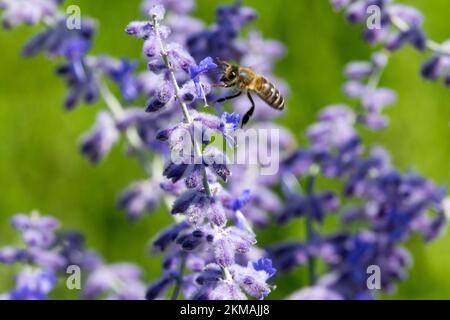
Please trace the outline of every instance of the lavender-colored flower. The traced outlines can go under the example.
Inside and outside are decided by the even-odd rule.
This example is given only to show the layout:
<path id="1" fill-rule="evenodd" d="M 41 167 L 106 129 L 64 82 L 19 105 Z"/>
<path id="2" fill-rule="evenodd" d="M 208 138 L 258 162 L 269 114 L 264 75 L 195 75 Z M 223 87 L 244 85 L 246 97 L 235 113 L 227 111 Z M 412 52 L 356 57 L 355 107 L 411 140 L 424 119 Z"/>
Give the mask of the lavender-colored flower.
<path id="1" fill-rule="evenodd" d="M 427 79 L 434 80 L 443 76 L 445 84 L 450 83 L 450 76 L 448 76 L 448 67 L 440 67 L 438 62 L 441 56 L 445 60 L 450 54 L 447 42 L 440 44 L 435 42 L 428 38 L 423 29 L 423 25 L 424 19 L 422 13 L 417 9 L 411 6 L 401 4 L 397 4 L 392 0 L 360 0 L 356 1 L 338 0 L 331 0 L 333 7 L 337 9 L 345 9 L 349 20 L 355 23 L 364 23 L 370 12 L 369 7 L 375 5 L 381 10 L 380 26 L 376 28 L 365 27 L 363 34 L 365 39 L 372 44 L 383 43 L 386 49 L 392 51 L 400 49 L 406 44 L 410 44 L 419 51 L 424 51 L 427 49 L 433 52 L 433 57 L 422 65 L 422 76 Z"/>
<path id="2" fill-rule="evenodd" d="M 353 127 L 356 117 L 352 111 L 346 106 L 342 106 L 328 106 L 319 116 L 319 122 L 309 127 L 307 134 L 311 144 L 319 149 L 326 149 L 334 147 L 338 147 L 339 148 L 344 146 L 356 137 L 356 132 Z"/>
<path id="3" fill-rule="evenodd" d="M 275 274 L 276 270 L 272 268 L 270 259 L 263 258 L 255 262 L 249 262 L 249 264 L 246 268 L 238 265 L 234 265 L 231 269 L 231 273 L 233 277 L 233 281 L 238 284 L 240 288 L 246 292 L 249 295 L 258 299 L 262 299 L 268 295 L 270 291 L 270 286 L 266 283 L 269 278 Z"/>
<path id="4" fill-rule="evenodd" d="M 54 274 L 50 272 L 44 270 L 27 268 L 21 272 L 16 276 L 16 285 L 14 289 L 9 293 L 9 300 L 44 300 L 48 298 L 48 295 L 53 289 L 56 284 L 56 278 Z"/>
<path id="5" fill-rule="evenodd" d="M 8 246 L 6 247 L 0 248 L 0 263 L 7 264 L 12 264 L 22 260 L 26 257 L 27 253 L 25 250 L 16 248 L 14 247 Z"/>
<path id="6" fill-rule="evenodd" d="M 165 13 L 165 8 L 163 5 L 159 4 L 155 4 L 155 5 L 151 7 L 147 14 L 151 17 L 158 21 L 162 21 L 164 19 Z"/>
<path id="7" fill-rule="evenodd" d="M 90 47 L 93 36 L 95 32 L 95 23 L 88 19 L 81 20 L 81 27 L 70 31 L 66 26 L 66 19 L 59 19 L 54 25 L 30 39 L 23 49 L 23 54 L 26 56 L 30 56 L 35 55 L 41 52 L 46 52 L 51 57 L 65 57 L 72 62 L 82 58 Z"/>
<path id="8" fill-rule="evenodd" d="M 367 27 L 364 31 L 364 38 L 371 43 L 384 42 L 387 49 L 391 50 L 395 50 L 409 42 L 419 50 L 425 49 L 426 41 L 426 37 L 422 29 L 423 18 L 420 12 L 416 9 L 410 6 L 396 4 L 390 0 L 384 0 L 336 1 L 331 2 L 336 9 L 346 9 L 346 15 L 348 20 L 353 23 L 361 23 L 365 22 L 370 13 L 369 8 L 374 5 L 381 9 L 381 28 L 371 28 Z"/>
<path id="9" fill-rule="evenodd" d="M 415 174 L 402 174 L 393 167 L 386 153 L 377 149 L 366 152 L 354 125 L 359 123 L 376 130 L 386 127 L 388 120 L 381 111 L 396 101 L 396 94 L 389 89 L 379 87 L 379 77 L 388 60 L 385 53 L 375 53 L 370 60 L 350 63 L 344 73 L 348 81 L 344 87 L 346 95 L 357 101 L 359 109 L 354 111 L 343 104 L 324 108 L 317 122 L 308 128 L 309 147 L 293 151 L 294 141 L 291 134 L 283 132 L 280 143 L 284 159 L 279 177 L 249 177 L 253 171 L 245 166 L 230 166 L 226 154 L 210 145 L 214 134 L 220 134 L 234 146 L 232 134 L 239 128 L 239 114 L 223 113 L 221 117 L 191 110 L 198 107 L 198 99 L 211 99 L 214 76 L 207 73 L 217 67 L 210 57 L 234 60 L 242 65 L 264 64 L 255 68 L 278 85 L 278 80 L 271 74 L 275 61 L 284 54 L 284 47 L 278 42 L 264 39 L 259 31 L 252 31 L 245 37 L 239 37 L 240 30 L 255 18 L 255 12 L 238 2 L 218 7 L 216 23 L 207 29 L 197 20 L 186 15 L 194 8 L 194 1 L 152 0 L 144 1 L 143 10 L 152 20 L 132 22 L 126 28 L 127 33 L 143 40 L 143 51 L 148 60 L 148 71 L 136 76 L 134 63 L 105 56 L 88 57 L 95 25 L 84 19 L 81 30 L 66 30 L 63 18 L 56 18 L 56 8 L 44 9 L 46 3 L 60 3 L 56 0 L 0 0 L 5 9 L 4 22 L 10 26 L 43 20 L 50 25 L 30 41 L 23 51 L 26 56 L 43 51 L 66 62 L 57 71 L 66 81 L 70 90 L 65 107 L 72 108 L 82 100 L 89 103 L 98 99 L 100 87 L 105 96 L 104 78 L 112 79 L 119 87 L 125 99 L 134 100 L 141 93 L 151 98 L 147 105 L 147 112 L 133 108 L 113 113 L 100 113 L 95 128 L 82 142 L 82 151 L 93 162 L 99 162 L 117 141 L 119 130 L 139 141 L 132 146 L 135 153 L 151 148 L 164 157 L 182 151 L 185 141 L 193 148 L 181 157 L 185 162 L 168 160 L 163 172 L 168 181 L 145 181 L 134 184 L 120 197 L 119 204 L 133 219 L 156 207 L 163 191 L 176 198 L 171 209 L 177 222 L 159 235 L 153 243 L 153 250 L 165 252 L 162 275 L 145 290 L 139 269 L 129 264 L 104 265 L 98 256 L 86 250 L 79 235 L 69 234 L 55 235 L 56 220 L 17 215 L 12 223 L 22 234 L 26 248 L 6 247 L 0 250 L 0 263 L 25 263 L 33 267 L 18 274 L 16 288 L 8 294 L 9 298 L 46 298 L 54 285 L 53 277 L 67 265 L 75 263 L 90 272 L 84 293 L 85 298 L 137 299 L 161 298 L 172 284 L 188 299 L 241 299 L 266 297 L 272 288 L 267 282 L 276 272 L 270 259 L 254 246 L 256 242 L 253 226 L 266 226 L 271 220 L 286 221 L 297 216 L 306 220 L 307 236 L 305 240 L 271 246 L 267 251 L 279 270 L 285 271 L 301 265 L 311 266 L 314 259 L 322 259 L 330 271 L 316 281 L 313 271 L 310 276 L 311 287 L 296 292 L 291 299 L 366 299 L 375 297 L 366 287 L 367 266 L 375 264 L 382 268 L 382 288 L 389 292 L 394 288 L 395 282 L 404 278 L 410 262 L 408 254 L 399 245 L 416 231 L 428 242 L 441 234 L 446 224 L 444 201 L 446 190 Z M 364 30 L 365 39 L 371 43 L 381 43 L 391 52 L 409 43 L 418 50 L 431 49 L 434 55 L 423 67 L 423 76 L 432 80 L 442 79 L 450 85 L 449 63 L 446 45 L 438 46 L 424 36 L 422 14 L 412 7 L 394 4 L 392 0 L 331 0 L 336 9 L 345 9 L 350 22 L 361 23 L 367 19 L 369 5 L 378 5 L 381 10 L 381 29 Z M 345 228 L 329 235 L 322 235 L 313 227 L 339 208 L 340 200 L 350 206 L 342 208 Z M 268 108 L 256 108 L 255 127 L 268 129 L 279 128 L 264 122 L 280 114 Z M 315 181 L 324 177 L 337 180 L 337 191 L 317 190 Z M 246 97 L 235 101 L 235 110 L 245 112 L 249 106 Z M 277 191 L 279 182 L 287 203 L 284 209 Z M 181 118 L 175 107 L 182 106 L 184 122 L 174 123 Z M 297 176 L 306 188 L 299 194 Z M 281 81 L 280 91 L 288 91 Z M 188 133 L 187 139 L 181 139 L 182 133 Z M 17 5 L 28 4 L 19 11 Z"/>
<path id="10" fill-rule="evenodd" d="M 397 96 L 391 89 L 381 88 L 376 90 L 371 90 L 369 89 L 365 91 L 362 97 L 362 103 L 364 107 L 370 112 L 379 112 L 385 107 L 391 105 L 396 102 Z"/>
<path id="11" fill-rule="evenodd" d="M 441 78 L 444 80 L 445 85 L 450 86 L 450 55 L 443 54 L 439 54 L 439 53 L 434 55 L 429 59 L 422 65 L 421 73 L 424 78 L 430 80 L 435 81 Z M 443 52 L 447 51 L 450 52 L 450 39 L 442 45 Z"/>
<path id="12" fill-rule="evenodd" d="M 102 258 L 96 253 L 87 248 L 85 238 L 81 233 L 74 231 L 62 231 L 57 234 L 57 236 L 54 247 L 58 249 L 56 252 L 58 256 L 64 260 L 64 267 L 66 268 L 71 265 L 77 265 L 85 272 L 90 272 L 101 266 L 103 263 Z"/>
<path id="13" fill-rule="evenodd" d="M 148 103 L 146 110 L 146 112 L 155 112 L 160 110 L 168 104 L 175 96 L 175 92 L 173 87 L 170 83 L 169 81 L 165 81 L 161 86 L 157 92 L 156 96 L 151 99 Z"/>
<path id="14" fill-rule="evenodd" d="M 139 218 L 146 212 L 150 212 L 155 209 L 159 202 L 160 195 L 159 188 L 159 183 L 151 181 L 136 182 L 121 194 L 118 200 L 118 206 L 121 210 L 125 210 L 129 219 L 133 221 Z"/>
<path id="15" fill-rule="evenodd" d="M 92 70 L 88 68 L 84 68 L 80 61 L 75 61 L 77 62 L 64 64 L 57 68 L 56 73 L 63 78 L 69 87 L 69 92 L 66 97 L 64 102 L 64 106 L 67 110 L 71 110 L 77 106 L 82 101 L 89 104 L 95 102 L 99 96 L 99 92 L 98 85 Z"/>
<path id="16" fill-rule="evenodd" d="M 137 98 L 141 90 L 139 81 L 136 75 L 134 74 L 137 67 L 137 62 L 124 59 L 117 60 L 104 56 L 97 58 L 96 67 L 118 84 L 122 94 L 123 98 L 128 101 L 133 100 Z"/>
<path id="17" fill-rule="evenodd" d="M 82 138 L 81 145 L 80 149 L 82 154 L 86 156 L 92 163 L 97 163 L 102 160 L 118 140 L 119 136 L 114 120 L 110 114 L 110 113 L 103 111 L 98 113 L 96 123 L 92 130 Z"/>
<path id="18" fill-rule="evenodd" d="M 226 112 L 224 112 L 221 117 L 221 121 L 219 129 L 230 146 L 235 147 L 236 145 L 235 139 L 233 138 L 232 134 L 239 129 L 241 118 L 242 117 L 238 114 L 230 114 Z"/>
<path id="19" fill-rule="evenodd" d="M 69 264 L 67 258 L 59 252 L 59 242 L 55 232 L 59 224 L 57 220 L 49 216 L 42 216 L 35 210 L 31 215 L 19 214 L 14 215 L 11 220 L 13 227 L 21 233 L 24 245 L 18 248 L 10 246 L 0 248 L 0 263 L 24 265 L 16 275 L 16 283 L 14 288 L 4 296 L 5 299 L 20 300 L 37 300 L 47 299 L 49 294 L 53 289 L 56 284 L 57 273 L 61 271 Z"/>
<path id="20" fill-rule="evenodd" d="M 252 262 L 252 268 L 256 271 L 264 271 L 266 275 L 265 276 L 265 277 L 270 278 L 274 276 L 277 270 L 276 269 L 272 267 L 272 262 L 270 259 L 266 258 L 262 258 L 260 259 Z"/>
<path id="21" fill-rule="evenodd" d="M 26 57 L 35 55 L 41 52 L 45 52 L 51 57 L 63 57 L 68 61 L 57 68 L 57 74 L 64 78 L 70 90 L 65 102 L 66 109 L 72 109 L 82 100 L 88 103 L 94 103 L 98 97 L 98 87 L 93 71 L 85 60 L 86 55 L 91 46 L 91 42 L 95 31 L 95 25 L 91 20 L 85 19 L 81 20 L 81 25 L 79 29 L 69 30 L 66 26 L 66 20 L 63 18 L 56 21 L 56 23 L 31 39 L 23 48 L 23 53 Z"/>
<path id="22" fill-rule="evenodd" d="M 246 39 L 238 43 L 245 48 L 245 53 L 240 60 L 240 64 L 244 66 L 254 66 L 256 71 L 267 76 L 272 73 L 274 67 L 274 63 L 276 60 L 281 58 L 285 55 L 286 49 L 283 44 L 275 40 L 268 39 L 264 39 L 262 34 L 259 31 L 253 30 L 248 34 L 247 39 Z"/>
<path id="23" fill-rule="evenodd" d="M 353 62 L 347 65 L 344 71 L 344 75 L 348 78 L 354 80 L 359 80 L 372 74 L 373 70 L 373 68 L 371 64 L 367 62 L 363 61 L 359 62 Z"/>
<path id="24" fill-rule="evenodd" d="M 58 226 L 58 222 L 54 218 L 47 216 L 40 216 L 38 212 L 33 212 L 30 216 L 23 214 L 19 214 L 15 215 L 12 219 L 12 223 L 13 227 L 22 233 L 23 240 L 28 246 L 33 247 L 41 247 L 45 248 L 50 246 L 54 240 L 54 231 Z"/>
<path id="25" fill-rule="evenodd" d="M 212 57 L 207 57 L 201 61 L 198 65 L 199 66 L 191 66 L 189 69 L 190 78 L 193 80 L 196 88 L 197 94 L 197 96 L 205 100 L 205 104 L 206 102 L 206 97 L 201 83 L 200 82 L 200 75 L 204 74 L 208 72 L 217 68 L 217 66 L 213 61 Z"/>
<path id="26" fill-rule="evenodd" d="M 410 258 L 408 253 L 404 249 L 396 248 L 392 243 L 384 241 L 385 239 L 372 232 L 362 232 L 348 237 L 336 246 L 339 258 L 334 272 L 320 280 L 321 285 L 339 293 L 346 299 L 359 299 L 363 296 L 367 296 L 370 292 L 367 288 L 367 268 L 372 265 L 378 265 L 383 271 L 381 275 L 381 285 L 383 289 L 388 292 L 392 291 L 394 287 L 394 282 L 403 279 L 406 275 L 405 270 L 410 264 Z"/>
<path id="27" fill-rule="evenodd" d="M 245 300 L 247 299 L 244 293 L 242 292 L 237 284 L 224 281 L 222 281 L 213 289 L 215 290 L 211 290 L 207 296 L 210 300 Z"/>
<path id="28" fill-rule="evenodd" d="M 47 19 L 51 20 L 57 15 L 57 6 L 60 0 L 0 0 L 0 8 L 4 10 L 3 14 L 1 18 L 4 28 L 13 28 L 23 24 L 33 25 L 38 23 Z"/>
<path id="29" fill-rule="evenodd" d="M 374 85 L 374 81 L 386 66 L 388 58 L 384 53 L 377 52 L 372 57 L 371 62 L 360 62 L 350 63 L 347 67 L 346 75 L 349 80 L 344 86 L 343 90 L 346 95 L 352 99 L 359 100 L 365 111 L 357 116 L 357 121 L 363 124 L 368 128 L 374 130 L 379 130 L 385 128 L 389 122 L 382 114 L 384 108 L 395 103 L 397 99 L 396 93 L 388 88 L 378 88 Z"/>
<path id="30" fill-rule="evenodd" d="M 153 242 L 151 247 L 155 250 L 161 251 L 161 252 L 165 250 L 172 244 L 173 244 L 178 237 L 182 231 L 189 229 L 190 225 L 187 221 L 180 222 L 182 223 L 172 225 L 171 227 L 166 230 L 165 230 L 159 234 Z"/>
<path id="31" fill-rule="evenodd" d="M 150 38 L 149 37 L 154 34 L 154 30 L 152 25 L 150 22 L 146 21 L 133 21 L 126 26 L 125 32 L 130 35 L 133 36 L 144 39 Z"/>
<path id="32" fill-rule="evenodd" d="M 241 28 L 256 18 L 256 14 L 251 8 L 241 6 L 240 0 L 232 5 L 223 5 L 218 7 L 216 13 L 216 24 L 209 29 L 200 32 L 192 35 L 188 39 L 186 43 L 192 56 L 199 61 L 209 56 L 214 57 L 219 57 L 226 60 L 238 60 L 243 54 L 241 49 L 235 41 Z"/>
<path id="33" fill-rule="evenodd" d="M 140 300 L 145 298 L 145 287 L 141 280 L 141 270 L 137 267 L 131 264 L 125 263 L 119 263 L 117 264 L 102 266 L 89 275 L 83 290 L 83 297 L 86 299 L 93 299 L 103 294 L 107 294 L 107 299 L 118 300 Z"/>
<path id="34" fill-rule="evenodd" d="M 171 36 L 171 40 L 182 45 L 186 45 L 188 39 L 191 35 L 199 33 L 205 29 L 204 22 L 194 17 L 186 15 L 182 13 L 177 13 L 173 12 L 169 14 L 166 20 L 166 24 L 172 31 Z"/>

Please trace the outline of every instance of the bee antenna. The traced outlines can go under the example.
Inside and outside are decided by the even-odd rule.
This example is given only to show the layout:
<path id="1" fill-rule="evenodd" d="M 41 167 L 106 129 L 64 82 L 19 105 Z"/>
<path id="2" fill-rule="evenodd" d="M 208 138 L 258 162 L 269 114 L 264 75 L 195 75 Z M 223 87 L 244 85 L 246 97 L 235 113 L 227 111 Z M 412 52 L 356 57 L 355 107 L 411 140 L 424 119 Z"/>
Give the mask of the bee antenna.
<path id="1" fill-rule="evenodd" d="M 227 62 L 218 57 L 216 57 L 216 60 L 220 65 L 228 67 L 230 64 Z"/>

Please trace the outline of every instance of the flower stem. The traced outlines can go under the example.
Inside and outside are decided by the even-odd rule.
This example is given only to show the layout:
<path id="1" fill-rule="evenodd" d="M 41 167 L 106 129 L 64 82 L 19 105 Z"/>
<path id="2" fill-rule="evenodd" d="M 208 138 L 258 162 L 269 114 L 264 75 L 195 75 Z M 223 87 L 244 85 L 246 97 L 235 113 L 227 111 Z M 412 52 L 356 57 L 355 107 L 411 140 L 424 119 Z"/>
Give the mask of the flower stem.
<path id="1" fill-rule="evenodd" d="M 386 69 L 387 65 L 387 64 L 382 67 L 377 67 L 375 71 L 370 77 L 368 81 L 368 87 L 372 89 L 376 89 L 379 85 L 383 74 Z M 390 53 L 386 51 L 385 53 L 387 58 L 389 59 L 390 57 Z"/>
<path id="2" fill-rule="evenodd" d="M 447 48 L 445 48 L 440 44 L 432 40 L 428 39 L 426 42 L 426 47 L 430 50 L 438 54 L 449 56 L 450 56 L 450 50 Z M 391 22 L 392 22 L 394 26 L 402 32 L 406 32 L 410 30 L 411 29 L 409 25 L 399 17 L 394 15 L 390 15 Z"/>
<path id="3" fill-rule="evenodd" d="M 314 257 L 310 256 L 309 255 L 307 263 L 308 273 L 308 277 L 309 285 L 311 286 L 315 285 L 316 281 L 316 262 Z M 308 244 L 313 240 L 314 236 L 314 230 L 313 221 L 312 210 L 308 210 L 308 213 L 306 217 L 306 241 Z M 308 175 L 306 182 L 306 192 L 308 197 L 312 196 L 314 192 L 315 178 L 313 175 Z"/>
<path id="4" fill-rule="evenodd" d="M 186 265 L 186 254 L 183 254 L 181 260 L 177 277 L 173 293 L 172 292 L 171 300 L 177 300 L 181 290 L 182 283 L 184 270 Z"/>
<path id="5" fill-rule="evenodd" d="M 171 83 L 174 89 L 176 98 L 182 110 L 184 117 L 184 121 L 188 124 L 192 124 L 193 122 L 192 118 L 189 112 L 187 105 L 182 101 L 180 92 L 180 88 L 176 79 L 172 64 L 171 63 L 168 56 L 168 53 L 160 35 L 159 28 L 159 23 L 155 15 L 152 19 L 153 26 L 160 46 L 160 53 L 163 60 L 167 68 Z M 212 195 L 211 189 L 209 183 L 205 166 L 202 166 L 202 176 L 203 186 L 206 193 L 210 198 Z M 197 157 L 202 157 L 202 151 L 200 146 L 198 142 L 193 139 L 192 140 L 194 147 L 195 152 Z"/>
<path id="6" fill-rule="evenodd" d="M 152 166 L 147 154 L 144 148 L 144 144 L 137 131 L 135 127 L 130 127 L 125 131 L 125 136 L 134 154 L 145 171 L 149 175 L 147 176 L 152 176 Z M 124 113 L 124 108 L 118 100 L 113 94 L 108 87 L 103 81 L 100 81 L 100 93 L 108 108 L 112 114 L 117 121 Z"/>

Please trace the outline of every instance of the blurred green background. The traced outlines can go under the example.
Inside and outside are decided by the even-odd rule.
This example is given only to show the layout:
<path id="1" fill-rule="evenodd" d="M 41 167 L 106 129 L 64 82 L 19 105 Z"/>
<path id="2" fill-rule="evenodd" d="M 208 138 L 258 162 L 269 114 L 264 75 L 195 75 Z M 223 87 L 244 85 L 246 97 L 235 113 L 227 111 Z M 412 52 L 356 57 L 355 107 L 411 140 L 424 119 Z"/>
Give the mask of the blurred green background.
<path id="1" fill-rule="evenodd" d="M 171 221 L 164 208 L 134 224 L 128 224 L 123 214 L 115 208 L 116 195 L 129 183 L 144 176 L 137 164 L 123 155 L 124 147 L 116 147 L 105 162 L 94 168 L 78 154 L 77 143 L 79 136 L 91 126 L 96 112 L 103 105 L 83 106 L 70 113 L 64 112 L 61 107 L 65 92 L 65 85 L 53 75 L 54 64 L 42 56 L 25 60 L 19 57 L 21 46 L 34 32 L 32 28 L 23 27 L 13 31 L 0 31 L 0 194 L 0 247 L 19 240 L 8 222 L 12 213 L 36 210 L 59 217 L 65 228 L 81 230 L 87 237 L 88 245 L 96 249 L 110 262 L 132 260 L 144 266 L 147 280 L 154 279 L 160 272 L 160 257 L 148 257 L 145 249 L 148 241 L 161 227 Z M 347 23 L 342 15 L 333 12 L 327 0 L 282 0 L 274 1 L 246 0 L 246 4 L 256 8 L 260 16 L 254 26 L 260 28 L 266 37 L 278 39 L 287 45 L 288 55 L 278 64 L 277 73 L 289 82 L 293 92 L 285 115 L 280 121 L 294 130 L 300 141 L 304 130 L 324 105 L 344 101 L 341 91 L 343 80 L 342 69 L 348 61 L 367 59 L 373 50 L 360 39 L 360 29 Z M 404 170 L 412 168 L 442 184 L 450 182 L 450 91 L 439 84 L 428 83 L 420 79 L 418 73 L 420 64 L 425 56 L 408 48 L 394 55 L 391 64 L 382 80 L 382 85 L 394 88 L 399 93 L 399 103 L 386 111 L 392 121 L 390 128 L 381 133 L 364 135 L 368 142 L 383 144 L 392 153 L 394 163 Z M 425 247 L 418 238 L 407 243 L 414 256 L 414 263 L 408 280 L 401 284 L 396 294 L 387 298 L 450 298 L 450 233 Z M 125 35 L 124 28 L 129 21 L 139 19 L 139 0 L 117 1 L 76 0 L 65 3 L 79 5 L 84 16 L 96 17 L 101 25 L 95 41 L 94 53 L 106 52 L 119 57 L 139 57 L 142 43 Z M 448 15 L 450 4 L 449 0 L 410 0 L 401 2 L 417 6 L 426 16 L 425 29 L 435 41 L 444 41 L 450 34 Z M 278 289 L 269 297 L 282 298 L 305 283 L 304 270 L 279 278 Z M 300 238 L 299 224 L 266 231 L 260 235 L 261 245 L 279 239 Z M 214 19 L 214 7 L 227 0 L 198 0 L 196 15 L 211 23 Z M 0 293 L 10 284 L 8 268 L 0 267 Z M 55 297 L 72 297 L 62 292 Z"/>

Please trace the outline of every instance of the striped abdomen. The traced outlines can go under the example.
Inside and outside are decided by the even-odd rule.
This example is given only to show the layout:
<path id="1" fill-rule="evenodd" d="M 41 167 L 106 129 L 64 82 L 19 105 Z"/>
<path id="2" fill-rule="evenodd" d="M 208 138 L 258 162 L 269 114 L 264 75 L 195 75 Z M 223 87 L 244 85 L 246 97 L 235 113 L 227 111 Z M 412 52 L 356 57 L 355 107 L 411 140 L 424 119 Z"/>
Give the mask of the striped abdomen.
<path id="1" fill-rule="evenodd" d="M 264 101 L 270 106 L 275 109 L 279 110 L 283 110 L 285 105 L 285 101 L 279 90 L 271 83 L 263 77 L 259 77 L 256 81 L 255 90 L 259 97 Z"/>

